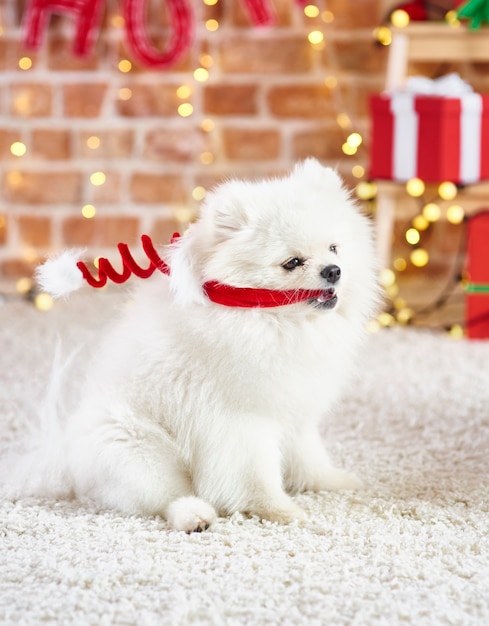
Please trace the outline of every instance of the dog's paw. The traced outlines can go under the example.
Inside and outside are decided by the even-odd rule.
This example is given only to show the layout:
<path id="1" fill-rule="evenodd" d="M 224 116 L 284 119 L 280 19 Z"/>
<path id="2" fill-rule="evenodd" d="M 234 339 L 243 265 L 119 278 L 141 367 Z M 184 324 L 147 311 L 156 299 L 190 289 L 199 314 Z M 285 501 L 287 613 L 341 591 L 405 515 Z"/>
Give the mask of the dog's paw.
<path id="1" fill-rule="evenodd" d="M 334 468 L 330 468 L 320 479 L 314 491 L 331 490 L 352 490 L 361 489 L 363 486 L 363 482 L 356 474 L 340 469 Z"/>
<path id="2" fill-rule="evenodd" d="M 256 514 L 262 519 L 283 524 L 288 524 L 297 521 L 305 520 L 305 512 L 291 501 L 291 502 L 286 505 L 276 506 L 271 505 L 254 512 Z"/>
<path id="3" fill-rule="evenodd" d="M 168 505 L 166 513 L 167 520 L 172 528 L 176 530 L 184 531 L 188 534 L 194 532 L 201 532 L 208 529 L 214 523 L 217 518 L 217 514 L 213 507 L 202 499 L 192 496 L 188 496 L 179 498 Z"/>

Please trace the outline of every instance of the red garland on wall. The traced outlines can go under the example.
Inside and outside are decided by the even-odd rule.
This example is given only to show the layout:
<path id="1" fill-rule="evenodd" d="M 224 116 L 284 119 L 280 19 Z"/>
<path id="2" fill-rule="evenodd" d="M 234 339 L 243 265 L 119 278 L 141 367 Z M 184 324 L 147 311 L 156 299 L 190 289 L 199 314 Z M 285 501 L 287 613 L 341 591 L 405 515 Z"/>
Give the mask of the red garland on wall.
<path id="1" fill-rule="evenodd" d="M 175 63 L 192 45 L 194 30 L 194 15 L 190 0 L 161 0 L 166 2 L 172 34 L 164 51 L 158 51 L 151 43 L 148 37 L 145 21 L 145 0 L 122 0 L 122 8 L 128 43 L 137 60 L 145 66 L 156 69 L 163 69 Z M 71 14 L 75 18 L 76 24 L 75 38 L 73 44 L 73 53 L 78 56 L 86 56 L 91 53 L 94 42 L 98 34 L 102 17 L 104 0 L 28 0 L 23 20 L 24 44 L 28 49 L 40 49 L 44 31 L 46 30 L 51 13 Z M 275 20 L 275 13 L 270 0 L 242 0 L 254 26 L 271 25 Z M 299 4 L 303 4 L 302 0 L 297 0 Z"/>

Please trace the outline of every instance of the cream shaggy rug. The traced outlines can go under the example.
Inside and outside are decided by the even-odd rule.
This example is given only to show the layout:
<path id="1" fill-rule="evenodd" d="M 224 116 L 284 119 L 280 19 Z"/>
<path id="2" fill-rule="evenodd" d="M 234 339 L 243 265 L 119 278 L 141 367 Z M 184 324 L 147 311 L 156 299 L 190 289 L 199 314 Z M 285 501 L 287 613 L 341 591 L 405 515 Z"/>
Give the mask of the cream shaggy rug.
<path id="1" fill-rule="evenodd" d="M 362 374 L 334 415 L 324 422 L 324 435 L 337 462 L 361 474 L 367 487 L 360 493 L 304 494 L 297 499 L 309 514 L 307 522 L 286 527 L 238 516 L 220 520 L 211 532 L 188 535 L 168 530 L 164 520 L 126 517 L 75 503 L 31 500 L 0 503 L 0 624 L 38 625 L 42 624 L 170 626 L 299 625 L 478 625 L 489 625 L 489 342 L 456 341 L 427 331 L 389 330 L 370 337 L 362 364 Z M 56 336 L 60 334 L 66 348 L 93 343 L 120 299 L 120 293 L 82 294 L 44 314 L 23 301 L 0 305 L 0 445 L 20 436 L 44 389 Z M 82 369 L 86 351 L 79 356 Z"/>

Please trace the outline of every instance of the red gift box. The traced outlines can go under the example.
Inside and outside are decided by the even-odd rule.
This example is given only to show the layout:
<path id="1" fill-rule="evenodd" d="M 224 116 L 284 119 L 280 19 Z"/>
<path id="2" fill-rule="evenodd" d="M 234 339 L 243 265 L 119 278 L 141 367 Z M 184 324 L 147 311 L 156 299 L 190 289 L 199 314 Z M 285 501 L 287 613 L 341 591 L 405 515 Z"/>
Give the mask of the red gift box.
<path id="1" fill-rule="evenodd" d="M 489 210 L 485 210 L 469 218 L 467 226 L 467 252 L 466 267 L 468 282 L 466 289 L 465 315 L 467 336 L 474 339 L 489 338 Z"/>
<path id="2" fill-rule="evenodd" d="M 489 95 L 470 93 L 457 97 L 418 95 L 407 92 L 375 94 L 370 99 L 372 126 L 370 149 L 370 178 L 377 179 L 405 181 L 417 176 L 427 182 L 451 181 L 457 184 L 467 184 L 489 179 Z"/>

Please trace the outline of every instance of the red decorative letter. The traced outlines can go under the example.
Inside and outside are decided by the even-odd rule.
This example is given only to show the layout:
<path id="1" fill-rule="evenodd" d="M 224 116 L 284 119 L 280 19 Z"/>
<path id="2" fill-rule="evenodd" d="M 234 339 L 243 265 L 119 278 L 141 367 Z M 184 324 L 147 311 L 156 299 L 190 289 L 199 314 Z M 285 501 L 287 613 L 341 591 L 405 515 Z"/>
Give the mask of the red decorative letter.
<path id="1" fill-rule="evenodd" d="M 76 19 L 76 31 L 73 50 L 76 55 L 83 56 L 90 53 L 95 35 L 101 21 L 103 0 L 29 0 L 24 16 L 24 43 L 27 48 L 38 49 L 41 44 L 43 31 L 45 31 L 50 13 L 72 13 Z"/>
<path id="2" fill-rule="evenodd" d="M 175 62 L 191 45 L 193 36 L 193 13 L 191 7 L 186 0 L 167 0 L 168 9 L 172 31 L 172 36 L 164 52 L 157 51 L 150 42 L 146 32 L 145 21 L 144 0 L 124 0 L 123 3 L 128 41 L 136 57 L 146 66 L 157 68 L 164 68 Z"/>
<path id="3" fill-rule="evenodd" d="M 267 25 L 272 25 L 275 21 L 275 14 L 268 0 L 243 0 L 245 4 L 252 22 L 254 26 Z"/>

